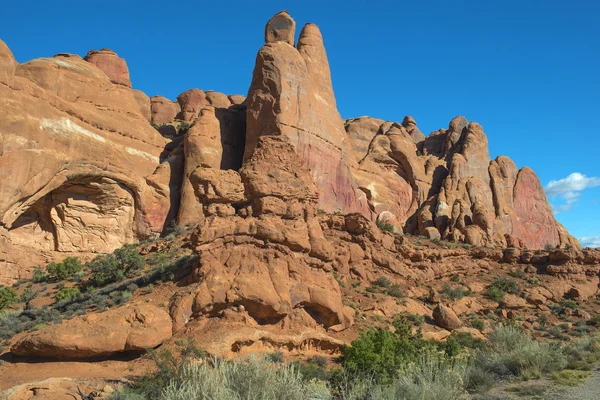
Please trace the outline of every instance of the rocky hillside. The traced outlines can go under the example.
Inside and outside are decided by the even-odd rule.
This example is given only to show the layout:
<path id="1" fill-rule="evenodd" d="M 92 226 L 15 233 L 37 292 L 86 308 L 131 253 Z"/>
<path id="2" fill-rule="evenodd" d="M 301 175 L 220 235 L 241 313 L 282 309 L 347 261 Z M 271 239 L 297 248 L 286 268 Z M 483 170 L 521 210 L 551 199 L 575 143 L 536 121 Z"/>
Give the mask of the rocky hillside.
<path id="1" fill-rule="evenodd" d="M 74 374 L 68 361 L 120 357 L 126 353 L 133 364 L 141 351 L 191 337 L 209 353 L 228 356 L 277 349 L 296 356 L 311 352 L 335 355 L 365 327 L 385 323 L 402 311 L 425 319 L 424 334 L 441 340 L 459 328 L 481 336 L 496 319 L 511 319 L 532 332 L 541 313 L 554 322 L 585 322 L 593 318 L 599 280 L 600 252 L 582 248 L 554 218 L 537 175 L 529 168 L 520 169 L 506 156 L 490 159 L 486 137 L 480 125 L 457 116 L 444 128 L 425 136 L 410 115 L 398 123 L 365 117 L 343 121 L 337 109 L 325 47 L 318 27 L 307 23 L 295 44 L 295 21 L 284 11 L 267 22 L 264 46 L 259 50 L 248 97 L 189 89 L 173 101 L 132 89 L 126 62 L 111 50 L 90 51 L 84 58 L 68 53 L 17 64 L 9 49 L 0 41 L 0 188 L 0 283 L 7 285 L 32 279 L 35 268 L 72 255 L 84 260 L 119 249 L 110 261 L 122 274 L 99 283 L 106 266 L 97 260 L 87 265 L 86 275 L 66 282 L 78 292 L 66 303 L 30 299 L 12 306 L 21 318 L 29 318 L 23 329 L 6 336 L 0 388 L 27 382 L 20 359 L 49 361 L 54 367 L 35 376 L 40 379 L 55 376 L 109 378 L 98 371 Z M 154 292 L 143 287 L 149 268 L 129 268 L 130 257 L 147 266 L 167 252 L 176 267 Z M 128 288 L 129 298 L 100 307 L 91 297 L 95 290 L 118 293 Z M 44 320 L 41 327 L 32 309 L 66 311 L 75 304 L 64 322 Z M 54 294 L 65 287 L 43 286 Z M 182 234 L 157 238 L 185 228 Z M 185 256 L 185 268 L 174 261 Z"/>

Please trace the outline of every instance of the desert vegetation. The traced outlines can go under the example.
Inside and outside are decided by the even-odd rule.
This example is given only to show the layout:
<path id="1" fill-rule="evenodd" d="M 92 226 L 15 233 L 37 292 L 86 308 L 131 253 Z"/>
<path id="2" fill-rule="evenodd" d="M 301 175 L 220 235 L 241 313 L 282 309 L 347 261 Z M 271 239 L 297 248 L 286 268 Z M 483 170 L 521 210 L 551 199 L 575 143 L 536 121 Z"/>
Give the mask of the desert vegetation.
<path id="1" fill-rule="evenodd" d="M 577 384 L 585 380 L 591 367 L 600 358 L 600 338 L 590 336 L 565 346 L 535 340 L 514 326 L 502 325 L 495 327 L 486 343 L 467 334 L 452 335 L 445 343 L 423 340 L 419 330 L 415 331 L 406 316 L 394 320 L 394 331 L 385 328 L 365 330 L 351 345 L 344 348 L 341 356 L 327 368 L 327 359 L 313 356 L 303 363 L 283 361 L 281 353 L 227 360 L 211 356 L 195 347 L 192 342 L 181 341 L 177 355 L 169 351 L 149 353 L 157 367 L 154 373 L 138 378 L 133 384 L 114 396 L 113 400 L 154 399 L 172 400 L 189 399 L 273 399 L 382 400 L 402 399 L 411 400 L 434 399 L 438 400 L 483 399 L 492 387 L 508 382 L 527 381 L 545 377 L 563 385 Z"/>
<path id="2" fill-rule="evenodd" d="M 24 331 L 37 330 L 51 324 L 56 324 L 90 312 L 102 311 L 125 304 L 133 298 L 134 292 L 149 293 L 156 283 L 173 280 L 177 275 L 189 273 L 189 267 L 195 256 L 180 252 L 176 249 L 150 253 L 144 256 L 140 255 L 140 245 L 126 245 L 110 254 L 97 257 L 86 263 L 74 257 L 69 257 L 60 262 L 48 264 L 44 270 L 40 268 L 35 270 L 32 279 L 19 281 L 11 287 L 0 287 L 0 348 L 4 345 L 15 335 Z M 178 228 L 169 234 L 169 238 L 159 239 L 153 243 L 162 244 L 169 243 L 184 231 Z"/>

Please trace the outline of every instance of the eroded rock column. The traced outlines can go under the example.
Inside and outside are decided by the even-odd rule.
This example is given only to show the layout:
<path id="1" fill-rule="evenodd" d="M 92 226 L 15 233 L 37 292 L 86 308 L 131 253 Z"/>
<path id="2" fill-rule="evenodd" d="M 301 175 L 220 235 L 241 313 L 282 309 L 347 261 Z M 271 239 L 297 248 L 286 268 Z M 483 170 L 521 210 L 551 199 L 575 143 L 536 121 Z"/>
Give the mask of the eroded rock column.
<path id="1" fill-rule="evenodd" d="M 301 32 L 297 49 L 293 45 L 295 22 L 286 12 L 280 12 L 267 23 L 265 35 L 266 44 L 259 51 L 247 102 L 247 120 L 245 161 L 251 158 L 260 136 L 286 136 L 310 172 L 319 192 L 318 207 L 326 211 L 359 212 L 369 215 L 365 194 L 359 191 L 349 168 L 356 161 L 351 159 L 343 122 L 337 109 L 331 81 L 329 66 L 321 34 L 317 26 L 308 23 Z"/>

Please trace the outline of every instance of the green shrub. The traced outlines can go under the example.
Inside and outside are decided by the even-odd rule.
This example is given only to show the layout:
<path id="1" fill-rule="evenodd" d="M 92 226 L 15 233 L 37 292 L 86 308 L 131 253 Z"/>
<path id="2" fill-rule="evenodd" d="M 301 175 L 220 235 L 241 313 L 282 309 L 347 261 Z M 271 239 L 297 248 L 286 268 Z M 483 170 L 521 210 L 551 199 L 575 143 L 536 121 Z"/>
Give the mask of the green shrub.
<path id="1" fill-rule="evenodd" d="M 79 289 L 75 287 L 67 287 L 61 289 L 56 293 L 55 297 L 57 301 L 67 301 L 72 300 L 80 296 L 80 294 L 81 294 Z"/>
<path id="2" fill-rule="evenodd" d="M 276 363 L 282 363 L 283 361 L 283 353 L 279 350 L 277 350 L 267 355 L 267 359 L 271 362 Z"/>
<path id="3" fill-rule="evenodd" d="M 482 339 L 474 337 L 469 333 L 465 332 L 453 332 L 442 345 L 444 349 L 446 354 L 452 357 L 458 355 L 462 349 L 466 348 L 475 350 L 476 349 L 480 350 L 485 347 L 485 343 Z"/>
<path id="4" fill-rule="evenodd" d="M 327 363 L 327 358 L 322 356 L 317 355 L 313 355 L 309 360 L 309 364 L 313 364 L 318 366 L 322 368 L 326 367 Z"/>
<path id="5" fill-rule="evenodd" d="M 400 299 L 404 297 L 404 293 L 402 291 L 399 284 L 393 284 L 392 285 L 387 288 L 386 288 L 385 292 L 390 296 Z"/>
<path id="6" fill-rule="evenodd" d="M 508 273 L 509 275 L 515 278 L 521 279 L 525 280 L 527 276 L 524 270 L 518 268 L 513 270 Z"/>
<path id="7" fill-rule="evenodd" d="M 172 258 L 169 253 L 158 252 L 154 252 L 149 254 L 147 258 L 147 262 L 149 265 L 156 266 L 163 266 L 171 263 L 172 262 Z"/>
<path id="8" fill-rule="evenodd" d="M 519 287 L 516 281 L 507 278 L 501 277 L 497 277 L 488 287 L 485 293 L 486 296 L 492 300 L 498 302 L 502 301 L 506 293 L 511 293 L 519 295 L 520 293 Z"/>
<path id="9" fill-rule="evenodd" d="M 19 299 L 19 296 L 15 290 L 9 287 L 3 287 L 5 288 L 0 288 L 0 311 L 7 307 L 9 305 L 13 304 L 18 303 Z"/>
<path id="10" fill-rule="evenodd" d="M 382 277 L 384 276 L 380 277 L 375 281 L 374 280 L 373 284 L 383 288 L 386 288 L 392 284 L 392 282 L 386 277 Z"/>
<path id="11" fill-rule="evenodd" d="M 489 286 L 485 293 L 486 297 L 494 301 L 499 302 L 503 300 L 505 296 L 505 292 L 500 289 L 496 287 L 491 286 L 490 288 Z"/>
<path id="12" fill-rule="evenodd" d="M 588 322 L 590 324 L 596 327 L 600 327 L 600 314 L 597 314 L 591 318 L 590 319 Z"/>
<path id="13" fill-rule="evenodd" d="M 56 263 L 52 263 L 48 264 L 46 269 L 48 275 L 50 279 L 61 281 L 71 277 L 82 270 L 82 265 L 78 258 L 74 257 L 66 257 L 62 262 Z"/>
<path id="14" fill-rule="evenodd" d="M 394 225 L 386 222 L 381 221 L 377 221 L 377 225 L 381 231 L 388 232 L 393 234 L 395 230 L 394 227 Z"/>
<path id="15" fill-rule="evenodd" d="M 471 321 L 471 325 L 472 327 L 481 331 L 481 330 L 485 329 L 485 322 L 482 320 L 478 318 L 476 318 Z"/>
<path id="16" fill-rule="evenodd" d="M 490 286 L 497 288 L 501 290 L 506 293 L 518 294 L 520 293 L 518 283 L 510 278 L 499 277 L 494 280 Z"/>
<path id="17" fill-rule="evenodd" d="M 132 293 L 126 290 L 124 291 L 116 291 L 110 292 L 108 296 L 111 302 L 116 305 L 120 305 L 125 303 L 132 299 Z"/>
<path id="18" fill-rule="evenodd" d="M 135 276 L 145 265 L 145 260 L 138 252 L 134 245 L 126 245 L 121 248 L 116 250 L 112 255 L 97 258 L 87 264 L 91 271 L 90 283 L 96 287 L 101 287 L 111 283 L 123 281 L 126 277 Z"/>
<path id="19" fill-rule="evenodd" d="M 27 303 L 33 299 L 37 296 L 38 292 L 33 290 L 29 288 L 26 288 L 21 295 L 21 302 L 26 303 Z"/>
<path id="20" fill-rule="evenodd" d="M 357 339 L 352 342 L 350 346 L 345 346 L 343 350 L 342 362 L 346 372 L 359 376 L 369 376 L 378 382 L 391 382 L 399 370 L 410 362 L 416 361 L 419 355 L 428 345 L 422 338 L 420 332 L 412 334 L 412 323 L 400 316 L 394 320 L 393 324 L 396 331 L 392 333 L 389 329 L 371 328 L 362 332 Z"/>
<path id="21" fill-rule="evenodd" d="M 565 314 L 566 310 L 570 310 L 574 311 L 578 309 L 578 305 L 574 300 L 568 299 L 561 299 L 559 302 L 551 305 L 550 306 L 551 311 L 556 315 L 560 315 Z"/>
<path id="22" fill-rule="evenodd" d="M 310 358 L 307 363 L 303 363 L 296 361 L 292 363 L 299 371 L 303 377 L 305 381 L 318 380 L 325 381 L 329 381 L 336 372 L 331 373 L 326 369 L 327 363 L 327 358 L 321 356 L 315 355 Z"/>
<path id="23" fill-rule="evenodd" d="M 492 387 L 496 383 L 498 379 L 497 375 L 487 370 L 477 367 L 471 366 L 465 379 L 465 386 L 469 391 L 474 392 L 485 392 L 489 391 Z"/>
<path id="24" fill-rule="evenodd" d="M 34 271 L 32 278 L 32 281 L 35 283 L 39 283 L 45 281 L 47 277 L 46 272 L 40 268 L 35 268 Z"/>
<path id="25" fill-rule="evenodd" d="M 171 240 L 185 232 L 185 229 L 177 224 L 175 220 L 172 220 L 165 230 L 166 235 L 165 239 Z"/>
<path id="26" fill-rule="evenodd" d="M 452 300 L 459 300 L 466 296 L 470 296 L 471 292 L 463 287 L 464 286 L 459 286 L 453 287 L 448 284 L 444 284 L 444 285 L 441 291 L 441 294 L 446 297 Z"/>
<path id="27" fill-rule="evenodd" d="M 600 337 L 596 336 L 586 336 L 573 341 L 565 347 L 564 352 L 568 358 L 568 362 L 567 369 L 591 370 L 600 360 Z"/>
<path id="28" fill-rule="evenodd" d="M 417 327 L 421 327 L 425 321 L 425 319 L 424 315 L 419 315 L 407 312 L 403 312 L 393 317 L 394 321 L 403 320 L 409 321 L 411 323 L 417 326 Z M 398 322 L 395 323 L 398 324 Z"/>
<path id="29" fill-rule="evenodd" d="M 192 125 L 188 122 L 182 122 L 178 127 L 178 135 L 180 136 L 186 134 L 189 129 L 191 126 Z"/>
<path id="30" fill-rule="evenodd" d="M 590 376 L 590 372 L 586 371 L 570 370 L 563 370 L 561 371 L 556 371 L 552 373 L 552 377 L 554 381 L 561 385 L 570 386 L 576 386 L 582 383 Z"/>

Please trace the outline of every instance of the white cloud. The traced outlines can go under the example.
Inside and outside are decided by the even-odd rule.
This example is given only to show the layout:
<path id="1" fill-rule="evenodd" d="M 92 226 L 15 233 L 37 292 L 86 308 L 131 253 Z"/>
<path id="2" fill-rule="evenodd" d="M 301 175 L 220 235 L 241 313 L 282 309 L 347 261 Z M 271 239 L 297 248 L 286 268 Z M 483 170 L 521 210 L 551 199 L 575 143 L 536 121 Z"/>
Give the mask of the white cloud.
<path id="1" fill-rule="evenodd" d="M 580 173 L 576 172 L 571 174 L 567 177 L 559 180 L 552 180 L 546 185 L 545 190 L 548 195 L 555 195 L 575 192 L 585 190 L 583 189 L 600 186 L 600 177 L 588 177 Z"/>
<path id="2" fill-rule="evenodd" d="M 600 248 L 600 236 L 586 236 L 588 237 L 582 237 L 578 239 L 583 247 Z"/>
<path id="3" fill-rule="evenodd" d="M 558 196 L 564 200 L 564 204 L 553 206 L 554 213 L 557 214 L 561 212 L 568 211 L 578 202 L 581 193 L 580 192 L 588 188 L 600 186 L 600 177 L 588 177 L 581 173 L 575 172 L 565 178 L 558 180 L 553 180 L 548 183 L 544 189 L 549 196 Z"/>

